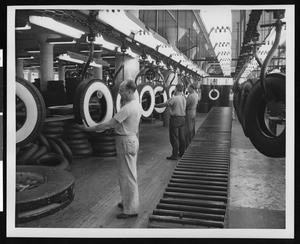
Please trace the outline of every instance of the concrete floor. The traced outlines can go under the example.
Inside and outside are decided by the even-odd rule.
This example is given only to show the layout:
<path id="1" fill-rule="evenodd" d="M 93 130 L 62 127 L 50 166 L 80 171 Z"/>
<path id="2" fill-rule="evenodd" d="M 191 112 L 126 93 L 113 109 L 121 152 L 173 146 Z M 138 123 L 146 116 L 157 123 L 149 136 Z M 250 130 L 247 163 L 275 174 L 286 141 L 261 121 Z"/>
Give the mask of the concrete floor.
<path id="1" fill-rule="evenodd" d="M 232 124 L 231 151 L 229 196 L 227 216 L 227 228 L 253 228 L 284 229 L 286 225 L 285 220 L 285 208 L 286 202 L 285 195 L 286 191 L 285 186 L 285 158 L 270 158 L 263 155 L 255 149 L 248 138 L 244 136 L 241 125 L 236 117 Z"/>

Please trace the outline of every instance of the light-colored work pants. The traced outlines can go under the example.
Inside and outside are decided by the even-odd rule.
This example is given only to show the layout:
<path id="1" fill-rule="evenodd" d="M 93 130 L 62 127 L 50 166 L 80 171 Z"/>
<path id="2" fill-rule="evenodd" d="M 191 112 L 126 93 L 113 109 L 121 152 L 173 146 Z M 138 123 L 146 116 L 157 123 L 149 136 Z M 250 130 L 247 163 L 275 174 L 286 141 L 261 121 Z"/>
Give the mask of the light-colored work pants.
<path id="1" fill-rule="evenodd" d="M 195 134 L 195 126 L 196 110 L 192 109 L 194 110 L 186 110 L 186 116 L 185 120 L 186 124 L 185 126 L 186 134 L 185 141 L 186 139 L 186 148 L 190 144 Z"/>
<path id="2" fill-rule="evenodd" d="M 137 160 L 137 156 L 139 148 L 139 141 L 136 135 L 125 136 L 121 136 L 117 135 L 116 138 L 117 162 L 118 177 L 123 206 L 123 213 L 128 214 L 137 214 L 139 209 L 139 195 L 138 191 L 137 170 L 137 165 L 136 167 Z"/>

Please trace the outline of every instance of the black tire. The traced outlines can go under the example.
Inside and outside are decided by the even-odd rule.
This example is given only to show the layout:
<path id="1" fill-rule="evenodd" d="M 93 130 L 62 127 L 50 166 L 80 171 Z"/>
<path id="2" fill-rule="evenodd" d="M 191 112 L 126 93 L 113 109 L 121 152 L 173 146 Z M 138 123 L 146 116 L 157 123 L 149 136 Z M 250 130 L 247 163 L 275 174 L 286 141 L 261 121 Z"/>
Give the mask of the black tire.
<path id="1" fill-rule="evenodd" d="M 91 147 L 89 148 L 75 150 L 73 151 L 73 155 L 83 157 L 87 157 L 93 155 L 93 150 Z"/>
<path id="2" fill-rule="evenodd" d="M 115 146 L 115 142 L 98 142 L 96 143 L 92 143 L 92 147 L 102 147 L 111 146 Z"/>
<path id="3" fill-rule="evenodd" d="M 40 166 L 46 166 L 53 167 L 59 170 L 63 170 L 70 171 L 70 167 L 69 162 L 65 157 L 52 153 L 48 153 L 41 157 L 37 160 L 36 164 Z"/>
<path id="4" fill-rule="evenodd" d="M 155 104 L 162 103 L 166 102 L 168 99 L 167 93 L 164 89 L 164 87 L 160 85 L 155 85 L 153 89 L 154 94 Z M 157 114 L 161 114 L 165 111 L 166 107 L 162 107 L 164 108 L 154 108 L 154 112 Z"/>
<path id="5" fill-rule="evenodd" d="M 88 135 L 84 132 L 71 133 L 69 134 L 67 131 L 64 135 L 64 138 L 67 140 L 75 140 L 88 138 Z"/>
<path id="6" fill-rule="evenodd" d="M 17 146 L 23 146 L 30 142 L 34 141 L 37 137 L 38 133 L 43 127 L 46 115 L 46 108 L 45 103 L 41 94 L 36 87 L 27 81 L 23 79 L 16 77 L 16 97 L 24 103 L 26 110 L 27 115 L 25 120 L 21 127 L 17 130 L 16 135 L 16 142 Z"/>
<path id="7" fill-rule="evenodd" d="M 252 89 L 253 85 L 254 85 L 251 79 L 247 79 L 249 80 L 245 81 L 241 90 L 240 95 L 239 107 L 238 112 L 240 120 L 241 126 L 242 124 L 243 131 L 246 137 L 248 137 L 247 126 L 246 128 L 245 118 L 245 114 L 244 114 L 247 98 L 251 89 Z"/>
<path id="8" fill-rule="evenodd" d="M 64 130 L 63 127 L 50 127 L 44 126 L 43 131 L 42 129 L 42 133 L 47 134 L 63 134 Z"/>
<path id="9" fill-rule="evenodd" d="M 52 121 L 50 122 L 45 122 L 44 127 L 63 127 L 64 126 L 64 122 L 62 121 Z"/>
<path id="10" fill-rule="evenodd" d="M 151 86 L 148 84 L 141 84 L 137 86 L 137 90 L 139 94 L 139 98 L 142 110 L 142 116 L 147 118 L 148 117 L 153 113 L 155 102 L 154 92 L 152 86 Z M 144 102 L 144 97 L 146 97 L 145 100 L 148 100 Z M 145 95 L 148 91 L 149 95 Z"/>
<path id="11" fill-rule="evenodd" d="M 67 206 L 74 198 L 75 193 L 74 188 L 74 178 L 72 174 L 66 171 L 62 170 L 58 170 L 52 167 L 40 166 L 17 166 L 17 184 L 20 177 L 32 177 L 32 175 L 36 176 L 44 181 L 41 185 L 31 189 L 16 192 L 16 222 L 20 223 L 40 218 L 47 215 L 54 213 Z"/>
<path id="12" fill-rule="evenodd" d="M 88 126 L 94 126 L 108 121 L 112 118 L 113 114 L 113 100 L 112 95 L 108 87 L 101 80 L 97 79 L 93 79 L 91 80 L 87 80 L 83 81 L 83 84 L 78 87 L 75 94 L 74 99 L 74 114 L 76 123 L 82 124 L 84 122 Z M 100 115 L 95 122 L 90 112 L 90 99 L 95 97 L 99 100 L 98 107 L 100 107 Z M 101 97 L 98 97 L 98 93 L 100 93 Z"/>
<path id="13" fill-rule="evenodd" d="M 68 145 L 61 139 L 55 138 L 51 139 L 57 143 L 57 144 L 62 150 L 64 154 L 64 156 L 68 161 L 71 164 L 72 163 L 73 155 L 72 151 Z"/>
<path id="14" fill-rule="evenodd" d="M 69 146 L 72 151 L 80 150 L 82 149 L 91 148 L 91 144 L 90 143 L 86 143 L 84 144 L 72 144 L 74 145 L 70 144 Z"/>
<path id="15" fill-rule="evenodd" d="M 48 107 L 49 111 L 50 109 L 51 114 L 56 115 L 73 115 L 73 107 L 71 106 L 66 105 L 64 106 L 56 106 Z"/>
<path id="16" fill-rule="evenodd" d="M 29 162 L 30 160 L 38 150 L 39 149 L 38 145 L 34 144 L 28 144 L 28 145 L 21 149 L 17 158 L 17 164 L 19 165 L 23 165 L 27 164 L 28 160 Z"/>
<path id="17" fill-rule="evenodd" d="M 26 164 L 29 165 L 35 165 L 37 160 L 48 152 L 48 150 L 45 146 L 41 146 L 43 147 L 40 147 L 38 151 L 34 154 Z"/>
<path id="18" fill-rule="evenodd" d="M 261 85 L 259 80 L 251 90 L 248 96 L 246 104 L 245 113 L 245 120 L 247 124 L 247 129 L 249 134 L 249 138 L 254 146 L 259 151 L 263 154 L 269 157 L 285 157 L 285 128 L 279 136 L 271 136 L 266 133 L 269 131 L 265 123 L 265 119 L 264 117 L 267 104 L 262 91 Z M 283 102 L 285 105 L 285 76 L 281 74 L 273 74 L 271 75 L 267 75 L 266 80 L 266 84 L 268 89 L 273 95 L 275 100 Z"/>
<path id="19" fill-rule="evenodd" d="M 85 144 L 89 142 L 90 141 L 86 138 L 82 138 L 84 139 L 72 140 L 70 140 L 64 139 L 64 142 L 68 145 L 84 144 Z"/>
<path id="20" fill-rule="evenodd" d="M 93 135 L 90 139 L 91 142 L 94 143 L 102 143 L 111 142 L 115 143 L 115 134 L 100 134 L 98 135 Z"/>
<path id="21" fill-rule="evenodd" d="M 115 145 L 107 145 L 105 146 L 93 146 L 93 151 L 96 152 L 94 151 L 105 152 L 116 152 L 116 148 Z"/>
<path id="22" fill-rule="evenodd" d="M 51 147 L 51 151 L 61 156 L 64 156 L 64 152 L 63 151 L 60 147 L 53 139 L 49 139 L 49 143 Z"/>
<path id="23" fill-rule="evenodd" d="M 63 134 L 59 133 L 60 134 L 49 133 L 51 134 L 47 133 L 43 133 L 44 136 L 49 140 L 49 139 L 58 138 L 62 138 Z"/>
<path id="24" fill-rule="evenodd" d="M 49 150 L 51 149 L 51 147 L 48 141 L 45 136 L 41 133 L 39 133 L 37 138 L 39 145 L 44 146 Z"/>
<path id="25" fill-rule="evenodd" d="M 117 155 L 117 153 L 115 152 L 94 152 L 94 154 L 93 155 L 97 157 L 116 157 Z"/>

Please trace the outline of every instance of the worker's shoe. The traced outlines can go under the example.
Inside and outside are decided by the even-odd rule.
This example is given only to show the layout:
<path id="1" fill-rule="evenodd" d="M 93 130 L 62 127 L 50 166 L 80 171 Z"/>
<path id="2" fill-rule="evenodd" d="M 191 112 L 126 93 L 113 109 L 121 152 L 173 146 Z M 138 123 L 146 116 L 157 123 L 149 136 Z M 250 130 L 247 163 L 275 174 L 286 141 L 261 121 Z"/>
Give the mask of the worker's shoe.
<path id="1" fill-rule="evenodd" d="M 117 215 L 117 218 L 120 219 L 126 219 L 136 217 L 139 215 L 137 214 L 129 214 L 121 213 Z"/>
<path id="2" fill-rule="evenodd" d="M 166 158 L 169 160 L 178 160 L 179 158 L 175 156 L 172 155 Z"/>
<path id="3" fill-rule="evenodd" d="M 120 204 L 119 202 L 117 206 L 122 209 L 123 209 L 123 205 L 121 201 Z"/>

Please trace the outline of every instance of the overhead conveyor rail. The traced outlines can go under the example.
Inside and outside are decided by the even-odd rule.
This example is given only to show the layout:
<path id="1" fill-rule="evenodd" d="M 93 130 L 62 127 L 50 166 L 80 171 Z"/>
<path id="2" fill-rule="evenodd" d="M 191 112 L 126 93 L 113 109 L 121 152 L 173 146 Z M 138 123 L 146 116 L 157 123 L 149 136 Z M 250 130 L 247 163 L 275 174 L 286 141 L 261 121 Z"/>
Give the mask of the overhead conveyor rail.
<path id="1" fill-rule="evenodd" d="M 230 107 L 213 107 L 202 124 L 199 128 L 191 143 L 178 163 L 174 171 L 163 195 L 150 217 L 148 226 L 151 228 L 223 228 L 224 224 L 228 195 L 229 174 L 230 164 L 231 130 L 232 121 Z"/>

